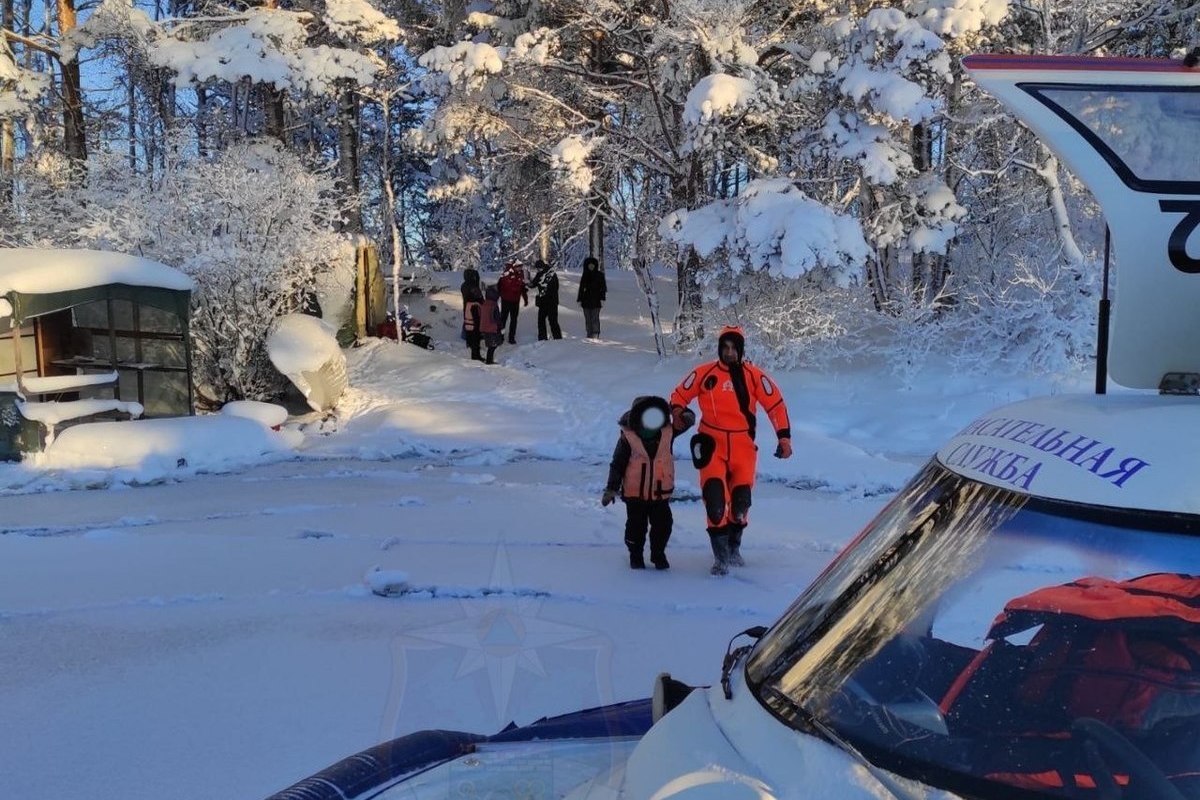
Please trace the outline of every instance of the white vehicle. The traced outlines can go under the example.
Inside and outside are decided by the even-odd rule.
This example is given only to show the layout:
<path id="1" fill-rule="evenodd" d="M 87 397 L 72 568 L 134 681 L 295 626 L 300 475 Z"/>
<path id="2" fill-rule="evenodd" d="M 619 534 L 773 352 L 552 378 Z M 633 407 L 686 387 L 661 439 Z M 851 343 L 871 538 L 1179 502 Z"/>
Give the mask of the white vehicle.
<path id="1" fill-rule="evenodd" d="M 1200 797 L 1200 462 L 1200 235 L 1200 72 L 1176 61 L 998 56 L 966 58 L 972 77 L 1031 127 L 1089 187 L 1106 210 L 1122 272 L 1106 362 L 1114 381 L 1132 392 L 1035 399 L 1002 408 L 972 423 L 950 441 L 768 630 L 751 628 L 743 646 L 732 649 L 714 686 L 694 689 L 660 677 L 652 699 L 571 714 L 489 737 L 432 731 L 381 744 L 275 796 L 282 798 L 568 798 L 572 800 L 737 800 L 741 798 L 1096 798 L 1100 800 L 1179 800 Z"/>

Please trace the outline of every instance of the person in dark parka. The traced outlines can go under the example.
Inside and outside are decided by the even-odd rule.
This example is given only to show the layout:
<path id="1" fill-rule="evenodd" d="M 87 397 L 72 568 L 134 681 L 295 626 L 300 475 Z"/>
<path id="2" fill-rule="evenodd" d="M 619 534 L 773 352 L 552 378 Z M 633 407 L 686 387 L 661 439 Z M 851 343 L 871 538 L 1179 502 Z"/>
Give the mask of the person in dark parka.
<path id="1" fill-rule="evenodd" d="M 463 323 L 464 337 L 468 346 L 471 360 L 483 361 L 484 359 L 480 352 L 480 347 L 482 338 L 481 325 L 482 306 L 484 298 L 479 284 L 471 286 L 464 286 L 462 291 L 464 300 Z"/>
<path id="2" fill-rule="evenodd" d="M 604 272 L 600 270 L 598 261 L 593 257 L 589 257 L 584 260 L 577 300 L 583 310 L 588 338 L 600 338 L 600 310 L 606 299 L 607 288 Z"/>
<path id="3" fill-rule="evenodd" d="M 538 292 L 534 302 L 538 309 L 538 340 L 547 340 L 547 326 L 554 339 L 562 339 L 562 333 L 558 320 L 559 298 L 559 280 L 555 269 L 544 261 L 538 259 L 535 263 L 535 273 L 530 285 Z"/>
<path id="4" fill-rule="evenodd" d="M 477 296 L 482 300 L 482 289 L 480 275 L 477 269 L 468 267 L 463 270 L 463 280 L 459 287 L 463 302 L 464 322 L 461 334 L 462 338 L 466 341 L 468 330 L 467 326 L 468 310 L 467 305 L 469 300 Z"/>
<path id="5" fill-rule="evenodd" d="M 661 571 L 670 567 L 664 552 L 672 532 L 673 520 L 669 502 L 674 486 L 673 440 L 680 431 L 674 429 L 667 400 L 656 396 L 639 396 L 619 420 L 620 433 L 610 465 L 608 478 L 601 502 L 604 507 L 614 502 L 619 492 L 626 506 L 625 543 L 629 553 L 629 561 L 631 569 L 645 569 L 644 550 L 649 526 L 651 563 Z"/>

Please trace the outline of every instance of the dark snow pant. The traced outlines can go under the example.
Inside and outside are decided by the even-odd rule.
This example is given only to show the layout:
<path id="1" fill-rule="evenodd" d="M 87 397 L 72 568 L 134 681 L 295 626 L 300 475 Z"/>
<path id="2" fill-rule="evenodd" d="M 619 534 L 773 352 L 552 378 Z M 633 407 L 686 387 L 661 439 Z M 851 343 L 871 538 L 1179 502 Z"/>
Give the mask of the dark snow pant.
<path id="1" fill-rule="evenodd" d="M 562 339 L 561 329 L 558 320 L 558 304 L 551 305 L 538 305 L 538 341 L 547 340 L 547 324 L 554 339 Z"/>
<path id="2" fill-rule="evenodd" d="M 501 314 L 499 324 L 501 331 L 505 329 L 506 321 L 508 326 L 508 344 L 516 344 L 515 338 L 518 318 L 520 310 L 520 300 L 515 301 L 501 300 Z"/>
<path id="3" fill-rule="evenodd" d="M 472 331 L 468 330 L 465 334 L 467 343 L 470 351 L 470 358 L 473 360 L 483 360 L 480 350 L 481 340 L 481 335 L 479 331 Z"/>
<path id="4" fill-rule="evenodd" d="M 631 554 L 642 554 L 647 536 L 647 527 L 649 527 L 650 550 L 652 562 L 663 558 L 667 544 L 672 532 L 673 518 L 669 502 L 664 500 L 651 501 L 625 498 L 627 517 L 625 531 L 625 542 Z"/>
<path id="5" fill-rule="evenodd" d="M 598 338 L 600 335 L 600 308 L 584 308 L 583 312 L 585 320 L 586 330 L 586 334 L 588 338 Z"/>

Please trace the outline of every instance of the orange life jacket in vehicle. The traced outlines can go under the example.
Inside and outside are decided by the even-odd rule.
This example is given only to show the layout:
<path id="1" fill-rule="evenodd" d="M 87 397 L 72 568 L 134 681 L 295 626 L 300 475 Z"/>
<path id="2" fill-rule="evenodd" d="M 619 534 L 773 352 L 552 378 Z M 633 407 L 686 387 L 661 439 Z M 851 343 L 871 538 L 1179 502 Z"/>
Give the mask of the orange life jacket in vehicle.
<path id="1" fill-rule="evenodd" d="M 1086 761 L 1064 763 L 1063 748 L 1078 737 L 1070 732 L 1073 721 L 1090 717 L 1128 735 L 1158 737 L 1163 729 L 1150 733 L 1159 722 L 1180 723 L 1200 716 L 1200 577 L 1158 572 L 1122 582 L 1090 576 L 1064 585 L 1043 588 L 1009 601 L 988 630 L 989 643 L 953 681 L 940 705 L 950 724 L 977 729 L 987 735 L 1010 736 L 1017 744 L 987 772 L 989 778 L 1024 788 L 1096 788 Z M 1165 753 L 1159 765 L 1167 775 L 1195 772 L 1191 757 L 1175 766 Z M 1026 645 L 1009 644 L 1004 638 L 1038 629 Z M 1018 748 L 1025 753 L 1016 763 L 1004 763 Z M 1121 785 L 1129 776 L 1115 773 L 1111 778 Z"/>
<path id="2" fill-rule="evenodd" d="M 631 430 L 623 429 L 622 434 L 630 446 L 631 453 L 622 484 L 622 493 L 624 497 L 646 500 L 664 500 L 669 498 L 673 491 L 674 483 L 674 463 L 671 446 L 673 434 L 669 426 L 665 426 L 660 433 L 657 449 L 652 460 L 641 438 Z"/>

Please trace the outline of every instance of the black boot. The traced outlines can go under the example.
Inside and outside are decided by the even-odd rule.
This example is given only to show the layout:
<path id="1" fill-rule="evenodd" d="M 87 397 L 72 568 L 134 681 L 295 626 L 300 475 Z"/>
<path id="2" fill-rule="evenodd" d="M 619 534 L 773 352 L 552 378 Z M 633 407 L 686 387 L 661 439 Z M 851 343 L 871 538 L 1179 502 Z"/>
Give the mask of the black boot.
<path id="1" fill-rule="evenodd" d="M 726 527 L 729 531 L 729 551 L 727 560 L 731 566 L 740 567 L 744 566 L 745 562 L 740 553 L 740 546 L 744 529 L 743 525 L 730 524 Z"/>
<path id="2" fill-rule="evenodd" d="M 710 570 L 710 575 L 721 576 L 728 574 L 729 548 L 729 536 L 723 529 L 717 529 L 718 532 L 709 532 L 712 551 L 714 555 L 714 562 Z"/>
<path id="3" fill-rule="evenodd" d="M 635 551 L 631 550 L 629 554 L 630 568 L 633 569 L 645 569 L 644 554 L 640 551 Z"/>
<path id="4" fill-rule="evenodd" d="M 650 513 L 650 530 L 649 534 L 650 558 L 656 569 L 661 570 L 669 569 L 670 565 L 664 553 L 671 535 L 673 520 L 669 505 L 665 502 L 652 505 Z"/>

